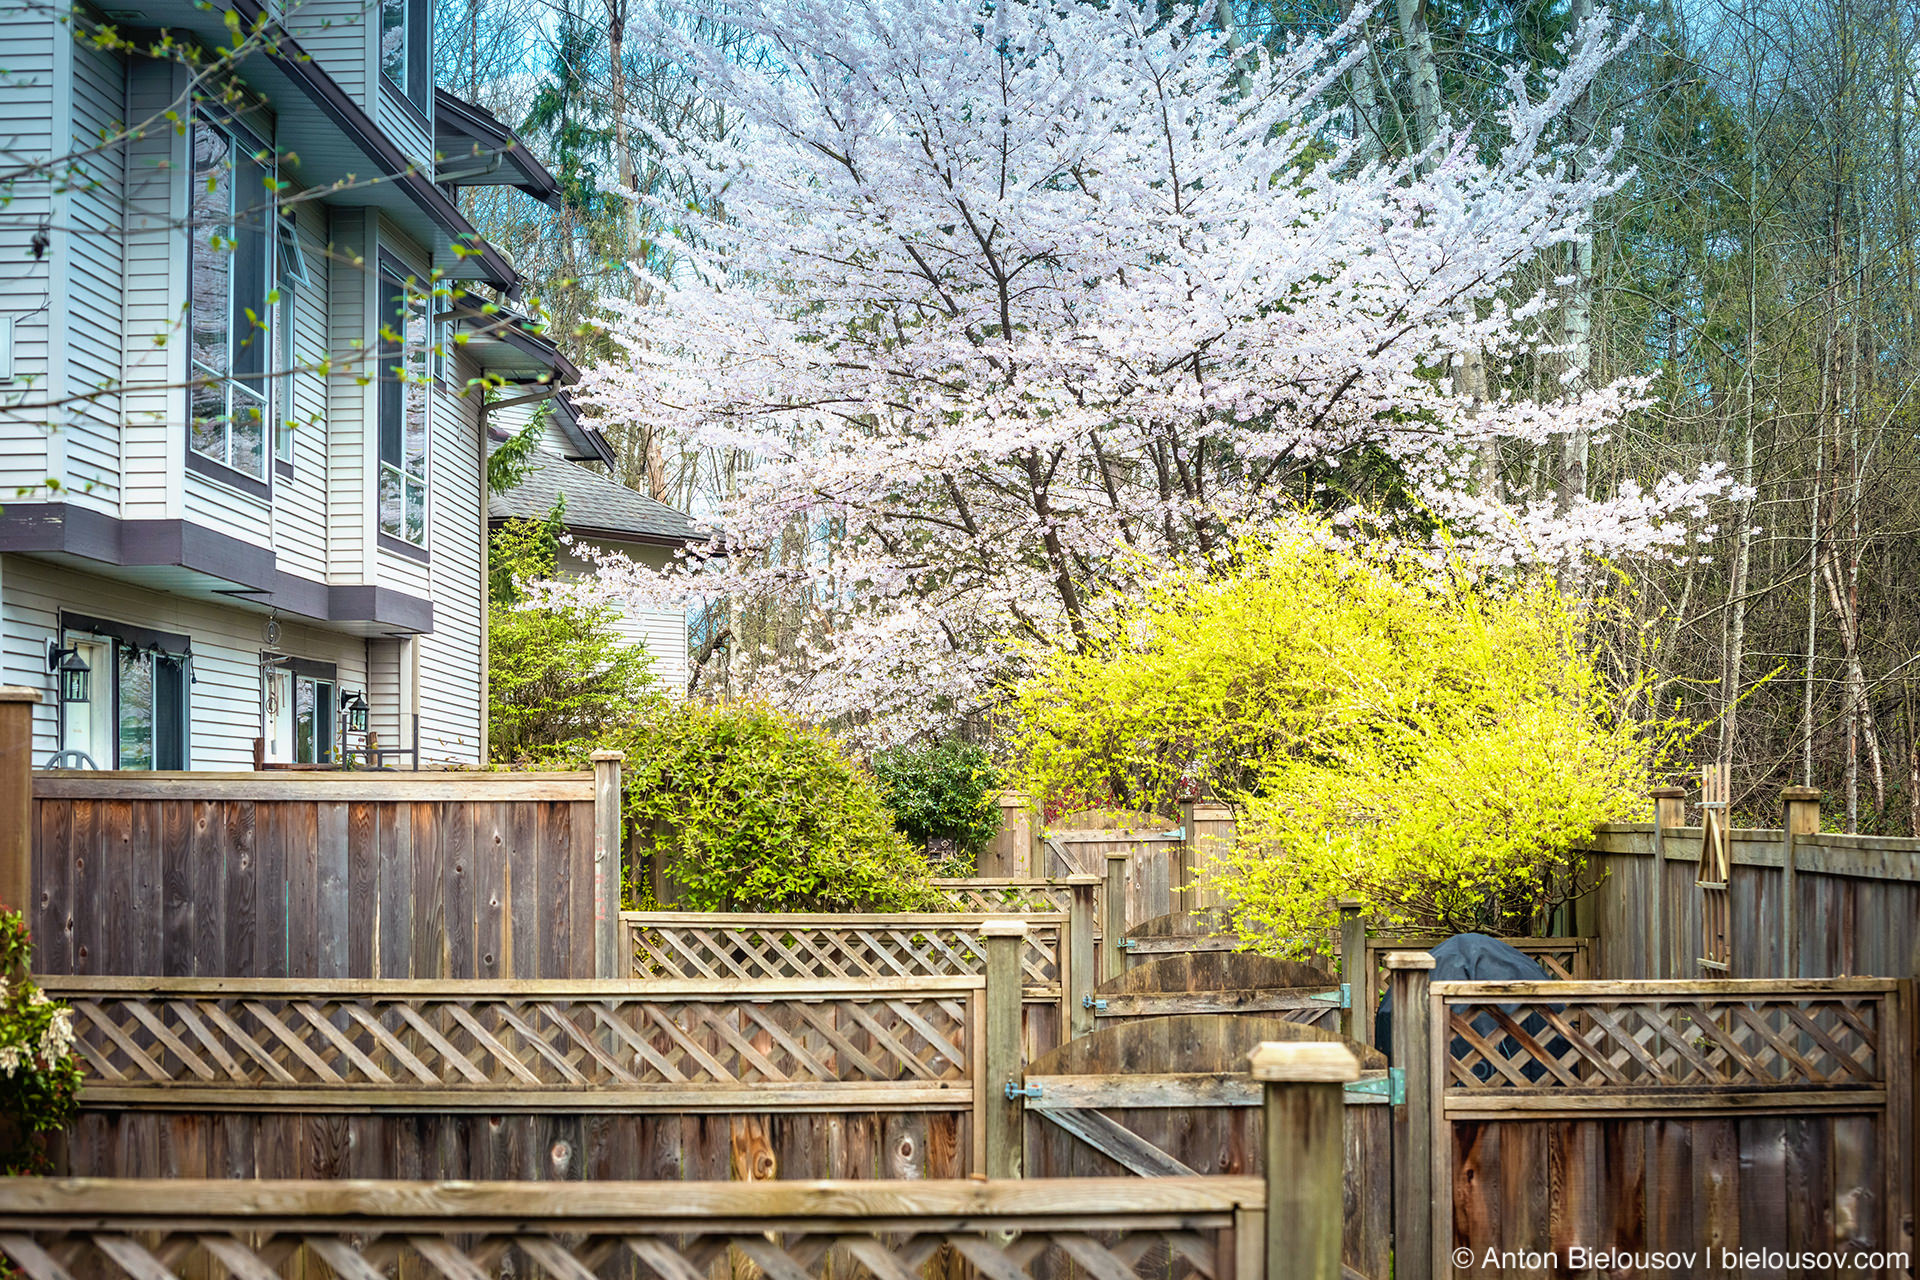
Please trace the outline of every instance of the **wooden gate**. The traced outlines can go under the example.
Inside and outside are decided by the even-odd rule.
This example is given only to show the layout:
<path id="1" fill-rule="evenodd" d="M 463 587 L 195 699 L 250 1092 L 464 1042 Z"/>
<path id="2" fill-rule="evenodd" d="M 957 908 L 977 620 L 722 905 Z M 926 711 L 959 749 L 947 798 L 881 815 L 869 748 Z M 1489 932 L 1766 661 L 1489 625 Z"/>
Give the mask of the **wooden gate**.
<path id="1" fill-rule="evenodd" d="M 1319 968 L 1304 963 L 1239 952 L 1197 952 L 1160 957 L 1100 983 L 1091 997 L 1095 1022 L 1186 1014 L 1277 1013 L 1291 1021 L 1339 1029 L 1342 998 L 1338 980 Z"/>
<path id="2" fill-rule="evenodd" d="M 1731 870 L 1729 831 L 1730 784 L 1728 766 L 1711 764 L 1703 770 L 1702 807 L 1703 811 L 1702 840 L 1698 886 L 1700 890 L 1702 953 L 1697 959 L 1704 976 L 1723 976 L 1729 972 L 1732 948 L 1729 893 Z"/>
<path id="3" fill-rule="evenodd" d="M 1258 1174 L 1262 1137 L 1261 1095 L 1246 1075 L 1247 1054 L 1262 1041 L 1316 1041 L 1345 1043 L 1361 1061 L 1363 1082 L 1347 1091 L 1343 1261 L 1350 1274 L 1383 1280 L 1390 1272 L 1391 1122 L 1385 1057 L 1332 1032 L 1273 1015 L 1190 1014 L 1126 1020 L 1070 1042 L 1031 1063 L 1026 1072 L 1025 1174 L 1029 1177 L 1100 1177 L 1130 1172 L 1149 1177 L 1183 1177 L 1198 1173 Z"/>

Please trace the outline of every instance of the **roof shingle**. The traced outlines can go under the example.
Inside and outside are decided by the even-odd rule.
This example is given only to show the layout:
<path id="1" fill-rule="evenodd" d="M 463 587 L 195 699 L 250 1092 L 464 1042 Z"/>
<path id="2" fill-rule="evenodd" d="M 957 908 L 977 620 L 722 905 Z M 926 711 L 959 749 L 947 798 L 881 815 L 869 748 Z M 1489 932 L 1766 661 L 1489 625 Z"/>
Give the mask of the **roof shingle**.
<path id="1" fill-rule="evenodd" d="M 704 540 L 709 535 L 683 512 L 573 463 L 543 452 L 532 456 L 532 466 L 518 486 L 503 493 L 490 494 L 488 514 L 490 522 L 515 518 L 544 519 L 564 494 L 564 523 L 569 529 L 633 541 L 686 543 Z"/>

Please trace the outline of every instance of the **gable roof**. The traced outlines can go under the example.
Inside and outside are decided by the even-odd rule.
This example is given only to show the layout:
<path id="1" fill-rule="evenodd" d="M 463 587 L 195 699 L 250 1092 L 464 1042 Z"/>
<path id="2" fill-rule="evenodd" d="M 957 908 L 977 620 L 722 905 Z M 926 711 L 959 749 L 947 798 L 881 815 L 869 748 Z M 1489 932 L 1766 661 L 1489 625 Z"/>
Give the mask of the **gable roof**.
<path id="1" fill-rule="evenodd" d="M 516 132 L 485 109 L 436 87 L 434 94 L 435 140 L 438 151 L 435 180 L 447 186 L 502 185 L 515 187 L 550 207 L 559 209 L 563 193 L 556 178 L 532 153 Z"/>
<path id="2" fill-rule="evenodd" d="M 709 534 L 683 512 L 566 460 L 544 453 L 535 453 L 532 466 L 519 485 L 509 491 L 489 496 L 488 516 L 490 524 L 514 518 L 544 519 L 565 495 L 564 524 L 571 533 L 617 540 L 679 546 L 705 540 Z"/>

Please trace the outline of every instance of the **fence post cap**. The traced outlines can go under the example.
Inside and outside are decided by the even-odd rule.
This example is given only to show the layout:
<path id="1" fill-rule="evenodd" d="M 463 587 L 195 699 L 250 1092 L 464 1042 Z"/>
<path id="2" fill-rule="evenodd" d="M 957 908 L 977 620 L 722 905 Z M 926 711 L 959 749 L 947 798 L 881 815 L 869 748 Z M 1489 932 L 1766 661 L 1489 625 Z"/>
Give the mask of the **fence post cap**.
<path id="1" fill-rule="evenodd" d="M 1357 897 L 1348 896 L 1335 899 L 1335 905 L 1341 912 L 1359 911 L 1364 910 L 1366 906 L 1365 900 Z"/>
<path id="2" fill-rule="evenodd" d="M 0 702 L 13 702 L 38 703 L 42 701 L 42 696 L 39 691 L 30 687 L 14 685 L 0 685 Z"/>
<path id="3" fill-rule="evenodd" d="M 1347 1083 L 1360 1079 L 1359 1060 L 1343 1044 L 1328 1042 L 1262 1042 L 1249 1053 L 1250 1070 L 1253 1078 L 1264 1081 L 1288 1083 Z"/>
<path id="4" fill-rule="evenodd" d="M 1418 951 L 1396 951 L 1387 953 L 1384 962 L 1386 967 L 1391 970 L 1432 970 L 1437 964 L 1430 952 Z"/>
<path id="5" fill-rule="evenodd" d="M 1676 786 L 1662 786 L 1653 788 L 1650 793 L 1651 797 L 1657 799 L 1684 799 L 1689 794 L 1684 787 Z"/>
<path id="6" fill-rule="evenodd" d="M 615 763 L 624 762 L 625 752 L 613 750 L 596 750 L 590 754 L 590 760 L 596 764 L 610 762 Z"/>
<path id="7" fill-rule="evenodd" d="M 981 922 L 980 935 L 984 938 L 1000 938 L 1004 937 L 1021 938 L 1026 937 L 1027 925 L 1023 919 L 998 917 Z"/>
<path id="8" fill-rule="evenodd" d="M 1106 855 L 1109 862 L 1117 860 L 1125 860 L 1131 856 L 1131 851 L 1123 850 L 1116 851 L 1111 849 Z"/>
<path id="9" fill-rule="evenodd" d="M 1064 877 L 1064 883 L 1069 886 L 1094 886 L 1102 883 L 1102 878 L 1091 874 L 1073 874 Z"/>
<path id="10" fill-rule="evenodd" d="M 1788 802 L 1819 801 L 1822 793 L 1818 788 L 1796 785 L 1790 785 L 1781 790 L 1781 800 Z"/>

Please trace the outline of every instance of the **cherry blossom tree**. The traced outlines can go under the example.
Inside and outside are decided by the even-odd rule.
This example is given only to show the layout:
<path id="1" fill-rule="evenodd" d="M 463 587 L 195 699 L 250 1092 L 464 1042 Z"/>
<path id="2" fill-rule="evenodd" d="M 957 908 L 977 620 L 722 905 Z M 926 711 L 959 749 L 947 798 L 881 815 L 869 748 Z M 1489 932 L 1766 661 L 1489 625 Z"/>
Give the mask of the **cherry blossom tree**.
<path id="1" fill-rule="evenodd" d="M 1493 370 L 1546 348 L 1548 297 L 1514 297 L 1517 272 L 1547 251 L 1580 241 L 1595 201 L 1617 186 L 1610 143 L 1575 153 L 1558 124 L 1623 39 L 1599 13 L 1583 25 L 1540 97 L 1512 75 L 1498 148 L 1441 129 L 1423 153 L 1401 161 L 1358 153 L 1325 97 L 1358 56 L 1357 23 L 1272 53 L 1231 42 L 1193 10 L 1121 0 L 1102 6 L 1041 0 L 732 0 L 701 15 L 746 33 L 728 57 L 659 25 L 652 34 L 739 123 L 721 142 L 656 136 L 654 142 L 722 194 L 710 217 L 655 219 L 694 230 L 670 245 L 673 277 L 647 275 L 649 306 L 619 305 L 615 330 L 626 357 L 589 372 L 580 394 L 605 418 L 758 459 L 719 518 L 716 544 L 665 574 L 610 560 L 601 581 L 651 602 L 706 594 L 804 609 L 811 622 L 798 649 L 757 667 L 758 689 L 804 714 L 858 726 L 877 743 L 941 728 L 993 705 L 999 683 L 1030 646 L 1076 645 L 1103 623 L 1103 600 L 1145 562 L 1205 562 L 1228 553 L 1237 530 L 1358 501 L 1507 563 L 1684 549 L 1689 518 L 1726 485 L 1718 471 L 1656 478 L 1609 499 L 1507 509 L 1481 477 L 1490 443 L 1602 437 L 1641 401 L 1637 383 L 1579 388 L 1545 401 L 1455 387 L 1469 352 Z"/>

